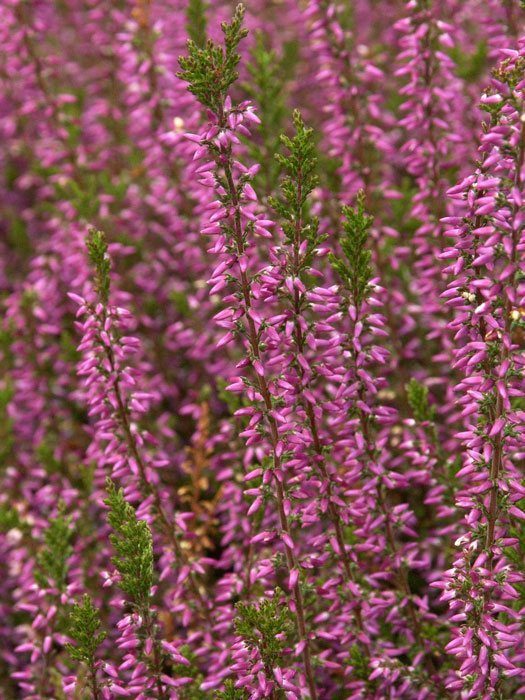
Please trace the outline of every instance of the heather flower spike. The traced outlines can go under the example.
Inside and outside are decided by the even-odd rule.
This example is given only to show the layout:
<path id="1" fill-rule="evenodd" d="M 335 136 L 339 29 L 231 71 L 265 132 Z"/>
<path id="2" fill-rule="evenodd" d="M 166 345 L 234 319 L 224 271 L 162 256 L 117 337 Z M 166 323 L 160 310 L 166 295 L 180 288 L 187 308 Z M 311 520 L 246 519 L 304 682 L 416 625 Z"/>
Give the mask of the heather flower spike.
<path id="1" fill-rule="evenodd" d="M 121 0 L 117 3 L 5 1 L 0 8 L 0 310 L 0 694 L 5 700 L 149 698 L 168 700 L 504 700 L 525 695 L 525 481 L 525 216 L 525 19 L 523 2 L 491 0 L 255 1 L 235 7 L 211 0 Z"/>

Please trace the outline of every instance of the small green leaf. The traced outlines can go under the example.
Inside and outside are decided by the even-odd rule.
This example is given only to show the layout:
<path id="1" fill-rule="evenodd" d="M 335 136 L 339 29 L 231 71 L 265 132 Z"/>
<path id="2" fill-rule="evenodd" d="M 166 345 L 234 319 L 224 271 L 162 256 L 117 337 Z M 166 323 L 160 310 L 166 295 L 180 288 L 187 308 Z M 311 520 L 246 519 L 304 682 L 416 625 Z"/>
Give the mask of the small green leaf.
<path id="1" fill-rule="evenodd" d="M 134 508 L 125 500 L 122 489 L 118 489 L 109 477 L 106 482 L 106 487 L 108 495 L 104 502 L 109 507 L 108 522 L 113 530 L 110 539 L 117 555 L 111 559 L 121 578 L 119 584 L 120 588 L 129 596 L 130 602 L 140 609 L 148 609 L 154 573 L 152 536 L 148 524 L 144 521 L 137 518 Z"/>
<path id="2" fill-rule="evenodd" d="M 330 260 L 332 266 L 341 278 L 343 285 L 348 291 L 355 306 L 359 307 L 368 297 L 372 275 L 371 252 L 366 248 L 373 220 L 365 211 L 365 196 L 364 191 L 360 190 L 357 197 L 356 207 L 343 206 L 342 213 L 344 218 L 343 225 L 343 234 L 341 238 L 341 245 L 345 260 L 332 254 Z"/>
<path id="3" fill-rule="evenodd" d="M 318 218 L 310 216 L 309 207 L 311 195 L 318 183 L 317 168 L 318 161 L 313 129 L 306 126 L 299 111 L 295 110 L 293 114 L 294 134 L 290 137 L 281 134 L 280 140 L 285 153 L 277 153 L 276 158 L 283 171 L 279 198 L 270 197 L 269 201 L 282 220 L 282 226 L 286 241 L 293 250 L 289 273 L 294 276 L 309 271 L 316 249 L 323 239 L 319 234 Z M 307 244 L 304 254 L 299 255 L 299 249 L 304 240 Z"/>
<path id="4" fill-rule="evenodd" d="M 271 38 L 259 30 L 255 36 L 255 41 L 247 67 L 250 78 L 241 84 L 248 98 L 257 106 L 257 112 L 261 122 L 256 133 L 245 139 L 245 143 L 252 161 L 261 165 L 253 180 L 253 185 L 256 192 L 268 195 L 277 189 L 280 167 L 274 156 L 279 149 L 281 134 L 284 130 L 287 113 L 286 96 L 289 92 L 289 82 L 293 77 L 298 60 L 298 41 L 291 41 L 284 44 L 281 55 L 271 48 Z"/>
<path id="5" fill-rule="evenodd" d="M 206 16 L 207 4 L 202 0 L 189 0 L 186 12 L 186 17 L 187 21 L 186 26 L 187 34 L 194 43 L 194 44 L 200 48 L 204 47 L 206 40 Z"/>
<path id="6" fill-rule="evenodd" d="M 98 611 L 93 604 L 87 593 L 83 598 L 81 603 L 75 603 L 70 611 L 68 621 L 68 632 L 70 637 L 74 640 L 75 644 L 67 644 L 66 648 L 73 659 L 86 663 L 88 666 L 92 666 L 95 660 L 95 654 L 98 647 L 106 637 L 106 632 L 98 632 L 101 625 Z"/>
<path id="7" fill-rule="evenodd" d="M 221 113 L 225 97 L 230 87 L 238 79 L 237 66 L 241 58 L 237 51 L 239 43 L 247 35 L 248 31 L 242 27 L 245 11 L 244 5 L 238 4 L 230 23 L 224 22 L 221 26 L 224 39 L 223 46 L 214 42 L 209 38 L 203 47 L 191 38 L 188 42 L 188 55 L 179 59 L 180 70 L 177 76 L 187 82 L 189 91 L 196 96 L 200 103 L 217 114 Z M 198 37 L 199 43 L 203 37 Z"/>
<path id="8" fill-rule="evenodd" d="M 281 657 L 288 640 L 294 629 L 293 619 L 287 603 L 281 601 L 276 590 L 276 596 L 272 598 L 266 598 L 257 604 L 240 602 L 236 605 L 237 615 L 235 622 L 236 633 L 241 636 L 248 647 L 258 649 L 265 666 L 269 669 L 273 669 L 277 665 L 282 665 Z"/>
<path id="9" fill-rule="evenodd" d="M 95 289 L 103 304 L 107 304 L 109 298 L 111 261 L 108 254 L 108 247 L 105 235 L 102 231 L 91 229 L 87 239 L 87 245 L 89 262 L 93 268 L 95 276 Z"/>
<path id="10" fill-rule="evenodd" d="M 350 658 L 352 669 L 352 675 L 359 680 L 366 681 L 368 680 L 371 672 L 369 665 L 369 657 L 358 644 L 354 644 L 350 650 Z"/>
<path id="11" fill-rule="evenodd" d="M 37 568 L 35 572 L 35 578 L 41 587 L 55 587 L 60 591 L 65 590 L 68 570 L 68 561 L 73 551 L 71 544 L 73 533 L 71 526 L 71 518 L 65 515 L 65 506 L 61 504 L 56 518 L 51 519 L 50 523 L 44 534 L 44 543 L 37 556 Z"/>
<path id="12" fill-rule="evenodd" d="M 408 402 L 413 413 L 415 419 L 422 422 L 427 421 L 432 421 L 434 418 L 434 408 L 429 405 L 428 398 L 428 388 L 419 382 L 413 377 L 406 386 L 407 396 Z"/>
<path id="13" fill-rule="evenodd" d="M 236 688 L 233 680 L 230 679 L 225 681 L 223 691 L 217 691 L 214 695 L 215 700 L 247 700 L 248 696 L 246 692 L 243 688 Z"/>
<path id="14" fill-rule="evenodd" d="M 16 529 L 21 530 L 25 528 L 26 526 L 21 519 L 18 511 L 14 508 L 6 504 L 0 504 L 0 533 L 6 534 L 11 530 Z"/>

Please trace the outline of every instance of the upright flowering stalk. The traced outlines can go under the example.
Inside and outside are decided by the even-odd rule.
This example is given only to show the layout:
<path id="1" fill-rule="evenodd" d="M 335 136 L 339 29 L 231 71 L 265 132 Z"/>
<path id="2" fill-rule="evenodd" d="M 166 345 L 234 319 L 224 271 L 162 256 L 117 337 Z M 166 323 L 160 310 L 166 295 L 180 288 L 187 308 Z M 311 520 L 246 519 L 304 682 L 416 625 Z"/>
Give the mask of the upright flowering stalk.
<path id="1" fill-rule="evenodd" d="M 268 34 L 258 33 L 247 67 L 250 79 L 241 84 L 248 97 L 256 106 L 261 123 L 257 139 L 251 138 L 247 139 L 247 146 L 250 157 L 261 166 L 255 177 L 253 184 L 260 197 L 268 196 L 275 192 L 279 180 L 280 168 L 275 156 L 279 149 L 279 141 L 288 113 L 286 98 L 297 60 L 290 49 L 282 55 L 267 47 L 271 40 Z"/>
<path id="2" fill-rule="evenodd" d="M 317 76 L 321 90 L 327 91 L 327 101 L 323 111 L 327 113 L 324 132 L 329 145 L 329 155 L 338 161 L 338 172 L 341 179 L 340 196 L 344 202 L 351 202 L 360 188 L 368 188 L 371 184 L 376 149 L 383 137 L 381 129 L 377 124 L 380 113 L 381 90 L 377 89 L 376 82 L 382 80 L 383 74 L 370 57 L 368 47 L 360 42 L 359 32 L 361 28 L 354 25 L 351 32 L 340 16 L 345 16 L 351 26 L 353 7 L 346 12 L 339 3 L 332 3 L 325 0 L 310 0 L 306 15 L 313 18 L 312 33 L 312 46 L 319 64 Z"/>
<path id="3" fill-rule="evenodd" d="M 26 628 L 26 640 L 17 646 L 16 652 L 26 655 L 30 651 L 30 664 L 24 669 L 13 674 L 25 696 L 35 698 L 53 694 L 57 681 L 57 675 L 53 673 L 57 656 L 64 645 L 65 638 L 61 631 L 65 608 L 70 601 L 74 586 L 70 584 L 69 576 L 73 549 L 72 543 L 73 533 L 71 518 L 66 515 L 62 504 L 42 534 L 42 542 L 35 554 L 33 545 L 28 547 L 29 558 L 25 564 L 19 587 L 15 593 L 19 614 L 29 614 L 32 618 L 31 625 Z M 28 524 L 19 520 L 18 526 L 20 535 L 25 532 L 25 536 L 20 538 L 27 544 L 33 544 L 28 536 Z"/>
<path id="4" fill-rule="evenodd" d="M 316 491 L 316 507 L 323 516 L 327 515 L 331 523 L 329 542 L 339 562 L 341 577 L 345 580 L 351 594 L 357 628 L 362 633 L 361 597 L 353 571 L 353 564 L 346 544 L 344 531 L 348 516 L 343 494 L 344 485 L 329 455 L 331 440 L 323 421 L 323 393 L 320 386 L 322 378 L 317 369 L 323 358 L 322 346 L 316 339 L 316 324 L 311 312 L 313 285 L 321 276 L 316 259 L 322 259 L 328 250 L 322 244 L 325 237 L 319 231 L 318 221 L 309 214 L 310 197 L 319 180 L 316 174 L 317 164 L 313 130 L 306 127 L 300 114 L 297 110 L 293 116 L 295 133 L 292 138 L 280 137 L 288 153 L 277 155 L 284 172 L 279 199 L 273 198 L 271 202 L 283 223 L 284 242 L 275 251 L 275 284 L 268 284 L 268 291 L 277 295 L 281 300 L 283 310 L 282 329 L 287 351 L 281 377 L 289 387 L 285 401 L 293 406 L 296 423 L 290 441 L 290 450 L 295 469 L 302 473 L 309 472 L 312 461 L 315 465 Z M 316 540 L 315 548 L 320 551 L 327 536 L 325 532 Z"/>
<path id="5" fill-rule="evenodd" d="M 340 184 L 337 188 L 338 200 L 347 204 L 351 203 L 361 188 L 365 193 L 367 210 L 374 214 L 376 223 L 372 236 L 374 263 L 385 286 L 383 310 L 390 330 L 389 341 L 391 345 L 390 364 L 402 381 L 400 390 L 409 377 L 403 361 L 414 358 L 414 340 L 405 338 L 414 330 L 413 318 L 406 312 L 407 290 L 400 272 L 407 257 L 407 248 L 402 241 L 403 230 L 393 221 L 387 202 L 399 197 L 396 180 L 397 156 L 398 147 L 395 141 L 398 130 L 396 119 L 386 106 L 386 93 L 382 86 L 388 84 L 388 68 L 393 61 L 385 47 L 392 43 L 391 26 L 398 15 L 398 8 L 388 8 L 388 14 L 393 11 L 394 18 L 386 22 L 388 29 L 382 27 L 385 17 L 369 31 L 379 31 L 381 39 L 380 46 L 367 44 L 363 36 L 365 22 L 359 23 L 357 6 L 345 11 L 342 3 L 331 3 L 324 0 L 311 0 L 306 14 L 313 17 L 312 34 L 312 46 L 315 50 L 319 66 L 317 77 L 321 89 L 327 91 L 326 120 L 322 132 L 330 146 L 329 155 L 337 161 Z M 334 235 L 339 231 L 339 209 L 329 205 Z M 330 193 L 326 195 L 327 202 L 334 202 Z"/>
<path id="6" fill-rule="evenodd" d="M 215 191 L 217 198 L 210 207 L 211 218 L 203 233 L 217 237 L 212 251 L 219 256 L 219 263 L 212 274 L 212 292 L 222 291 L 232 284 L 234 292 L 224 298 L 224 302 L 231 305 L 217 315 L 216 320 L 228 331 L 219 342 L 220 346 L 228 344 L 236 335 L 242 338 L 245 355 L 240 364 L 240 368 L 251 367 L 253 380 L 240 376 L 229 388 L 246 393 L 251 405 L 242 412 L 250 417 L 250 433 L 246 433 L 252 440 L 258 438 L 260 420 L 264 421 L 271 465 L 264 473 L 263 484 L 272 487 L 277 509 L 278 533 L 284 547 L 289 587 L 292 593 L 294 611 L 299 639 L 298 652 L 302 654 L 306 681 L 311 698 L 317 698 L 303 595 L 299 579 L 300 567 L 289 518 L 290 504 L 287 492 L 287 475 L 283 455 L 286 449 L 285 436 L 289 426 L 279 412 L 280 387 L 277 382 L 271 381 L 265 348 L 275 346 L 280 339 L 273 327 L 275 320 L 263 318 L 255 307 L 260 294 L 260 284 L 254 270 L 254 247 L 250 237 L 255 234 L 271 239 L 268 229 L 272 222 L 257 216 L 252 209 L 257 196 L 249 182 L 255 169 L 248 169 L 233 157 L 233 146 L 239 142 L 238 134 L 249 134 L 247 124 L 259 121 L 249 103 L 234 104 L 227 93 L 237 77 L 236 67 L 240 59 L 236 48 L 247 32 L 242 27 L 244 8 L 238 5 L 231 23 L 223 23 L 224 47 L 209 41 L 203 49 L 188 41 L 188 56 L 180 59 L 180 77 L 189 83 L 189 89 L 208 110 L 211 123 L 202 135 L 188 135 L 198 144 L 195 158 L 207 159 L 199 169 L 204 179 Z M 271 541 L 274 535 L 270 532 L 260 532 L 253 541 Z"/>
<path id="7" fill-rule="evenodd" d="M 398 461 L 410 462 L 410 472 L 414 485 L 425 488 L 423 502 L 426 512 L 421 524 L 425 528 L 420 537 L 420 546 L 425 560 L 423 565 L 427 570 L 428 579 L 433 580 L 440 576 L 437 567 L 441 569 L 450 556 L 450 547 L 443 544 L 452 541 L 457 533 L 457 510 L 455 506 L 456 466 L 441 442 L 438 430 L 436 406 L 429 401 L 429 388 L 412 377 L 406 388 L 407 398 L 412 416 L 403 421 L 404 426 L 400 444 L 401 452 Z M 433 558 L 437 558 L 438 564 L 432 564 Z"/>
<path id="8" fill-rule="evenodd" d="M 520 470 L 525 444 L 524 415 L 520 403 L 525 387 L 523 341 L 525 289 L 523 264 L 525 247 L 523 199 L 525 176 L 525 43 L 522 38 L 518 50 L 504 50 L 489 89 L 483 94 L 481 105 L 490 115 L 490 121 L 484 124 L 477 171 L 450 190 L 450 196 L 463 202 L 467 208 L 464 217 L 447 219 L 455 245 L 442 255 L 452 261 L 446 272 L 455 277 L 444 295 L 455 316 L 450 325 L 457 343 L 455 367 L 464 374 L 456 389 L 464 427 L 458 435 L 464 446 L 463 466 L 459 474 L 465 485 L 458 497 L 458 505 L 465 510 L 465 534 L 456 542 L 458 553 L 453 568 L 445 574 L 442 598 L 449 602 L 453 621 L 459 625 L 448 649 L 460 662 L 458 677 L 448 685 L 470 698 L 501 698 L 513 696 L 517 684 L 525 678 L 524 635 L 519 623 L 523 601 L 515 585 L 523 582 L 523 554 L 513 552 L 520 542 L 510 533 L 525 517 L 521 503 L 525 490 Z"/>
<path id="9" fill-rule="evenodd" d="M 152 534 L 146 522 L 136 517 L 135 509 L 125 500 L 122 489 L 117 489 L 112 481 L 107 479 L 108 496 L 104 503 L 109 507 L 108 521 L 112 529 L 110 539 L 115 552 L 112 561 L 115 567 L 115 577 L 119 587 L 125 595 L 125 601 L 131 608 L 130 614 L 124 616 L 117 625 L 120 635 L 117 646 L 124 651 L 124 661 L 119 670 L 124 671 L 133 670 L 129 686 L 134 697 L 153 695 L 157 700 L 169 698 L 176 680 L 163 671 L 169 660 L 188 664 L 172 645 L 161 641 L 157 614 L 153 605 L 154 567 Z"/>
<path id="10" fill-rule="evenodd" d="M 90 415 L 96 419 L 95 432 L 97 446 L 91 449 L 90 458 L 95 458 L 99 467 L 111 467 L 113 478 L 127 478 L 133 489 L 129 494 L 133 500 L 141 501 L 140 487 L 148 488 L 159 479 L 149 463 L 145 463 L 140 451 L 145 441 L 132 417 L 145 413 L 149 394 L 136 393 L 137 371 L 130 366 L 129 358 L 137 352 L 139 341 L 132 336 L 122 335 L 125 329 L 132 327 L 133 320 L 130 313 L 124 309 L 110 305 L 110 260 L 107 250 L 107 243 L 103 233 L 92 229 L 87 240 L 89 258 L 95 277 L 95 299 L 92 303 L 74 293 L 69 296 L 80 306 L 77 316 L 87 316 L 81 327 L 83 337 L 78 349 L 82 354 L 82 360 L 77 370 L 84 379 Z M 104 445 L 102 453 L 92 454 L 99 445 Z"/>
<path id="11" fill-rule="evenodd" d="M 0 696 L 8 700 L 147 698 L 178 700 L 505 700 L 525 694 L 525 594 L 524 210 L 524 0 L 251 0 L 244 19 L 225 0 L 0 0 L 0 443 Z M 481 106 L 489 116 L 480 129 L 479 95 L 501 59 Z"/>
<path id="12" fill-rule="evenodd" d="M 180 536 L 186 529 L 183 516 L 171 515 L 164 498 L 162 486 L 157 470 L 166 466 L 166 459 L 150 455 L 147 446 L 155 443 L 153 437 L 138 426 L 138 418 L 146 412 L 150 395 L 137 389 L 138 370 L 130 365 L 129 358 L 136 353 L 140 344 L 136 337 L 122 334 L 133 327 L 133 318 L 127 310 L 109 303 L 110 285 L 110 264 L 105 237 L 100 231 L 92 230 L 88 239 L 88 252 L 95 276 L 96 301 L 92 302 L 71 293 L 71 298 L 80 305 L 78 314 L 88 316 L 80 326 L 84 337 L 78 348 L 83 357 L 78 370 L 84 381 L 89 407 L 89 415 L 95 419 L 94 439 L 87 458 L 97 463 L 99 481 L 106 476 L 105 470 L 111 469 L 111 476 L 125 484 L 128 499 L 139 503 L 156 525 L 180 567 L 179 585 L 187 581 L 202 614 L 207 615 L 207 607 L 195 578 L 196 572 L 203 573 L 202 566 L 196 562 L 190 563 L 181 546 Z M 168 569 L 171 562 L 166 561 Z"/>
<path id="13" fill-rule="evenodd" d="M 403 142 L 401 148 L 402 164 L 417 186 L 411 201 L 410 217 L 418 224 L 410 241 L 412 274 L 411 293 L 421 301 L 421 318 L 430 338 L 437 340 L 441 361 L 449 363 L 450 351 L 445 331 L 446 319 L 441 318 L 444 310 L 438 296 L 443 289 L 440 269 L 436 264 L 436 256 L 441 249 L 442 225 L 439 220 L 447 213 L 447 201 L 444 194 L 449 184 L 446 174 L 449 169 L 463 167 L 468 161 L 468 140 L 460 129 L 462 123 L 458 107 L 464 104 L 461 83 L 454 74 L 454 64 L 447 52 L 453 47 L 452 26 L 444 21 L 443 3 L 436 3 L 431 0 L 411 0 L 406 4 L 410 15 L 397 23 L 396 28 L 403 33 L 400 42 L 401 50 L 397 58 L 403 64 L 396 74 L 409 80 L 400 90 L 405 99 L 401 107 L 403 115 L 399 122 Z M 420 355 L 433 345 L 427 344 L 419 350 Z"/>
<path id="14" fill-rule="evenodd" d="M 410 488 L 410 476 L 391 468 L 388 427 L 396 420 L 397 410 L 380 404 L 376 396 L 385 382 L 376 376 L 372 365 L 385 363 L 387 351 L 372 342 L 384 334 L 384 318 L 374 310 L 381 304 L 374 294 L 379 295 L 381 289 L 372 283 L 371 252 L 365 247 L 373 219 L 365 213 L 363 191 L 358 196 L 356 208 L 344 206 L 344 233 L 341 242 L 344 257 L 331 256 L 333 267 L 342 280 L 339 289 L 341 297 L 340 309 L 344 328 L 348 322 L 347 330 L 339 333 L 345 371 L 344 380 L 335 397 L 335 402 L 341 402 L 339 441 L 351 447 L 348 461 L 352 464 L 354 501 L 352 505 L 354 533 L 361 541 L 359 550 L 375 554 L 375 576 L 387 576 L 394 589 L 375 596 L 375 616 L 385 615 L 384 605 L 393 606 L 387 616 L 412 644 L 412 665 L 407 668 L 405 682 L 425 685 L 438 690 L 441 686 L 431 648 L 424 638 L 424 625 L 430 618 L 426 596 L 413 596 L 409 583 L 409 568 L 417 570 L 420 565 L 417 547 L 409 541 L 416 536 L 414 515 L 407 504 L 393 505 L 390 500 L 393 490 Z M 390 659 L 379 656 L 371 661 L 374 668 L 370 679 L 381 678 L 382 683 L 396 683 L 401 667 Z M 423 663 L 428 678 L 420 678 L 419 663 Z M 401 542 L 397 533 L 403 533 L 408 543 Z M 343 415 L 347 421 L 341 423 Z"/>

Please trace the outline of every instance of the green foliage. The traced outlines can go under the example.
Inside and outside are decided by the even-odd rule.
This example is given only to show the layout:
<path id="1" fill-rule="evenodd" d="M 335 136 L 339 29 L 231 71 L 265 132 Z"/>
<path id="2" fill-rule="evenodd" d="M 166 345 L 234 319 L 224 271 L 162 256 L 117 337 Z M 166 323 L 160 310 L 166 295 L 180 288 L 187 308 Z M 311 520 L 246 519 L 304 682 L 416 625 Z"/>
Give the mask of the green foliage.
<path id="1" fill-rule="evenodd" d="M 514 91 L 517 86 L 523 79 L 523 74 L 525 70 L 525 57 L 521 56 L 514 61 L 509 60 L 502 61 L 493 71 L 494 77 L 498 80 L 509 86 L 510 90 Z"/>
<path id="2" fill-rule="evenodd" d="M 45 468 L 49 475 L 61 472 L 61 463 L 55 458 L 55 447 L 50 437 L 46 436 L 42 442 L 37 446 L 35 451 L 38 460 Z"/>
<path id="3" fill-rule="evenodd" d="M 188 4 L 186 12 L 186 17 L 187 21 L 186 26 L 186 30 L 189 37 L 198 48 L 203 48 L 206 42 L 206 24 L 207 26 L 206 16 L 207 4 L 202 0 L 188 0 Z"/>
<path id="4" fill-rule="evenodd" d="M 21 303 L 21 308 L 25 315 L 28 317 L 34 314 L 35 307 L 38 300 L 38 296 L 34 288 L 30 287 L 25 289 L 22 294 Z"/>
<path id="5" fill-rule="evenodd" d="M 12 421 L 9 414 L 9 405 L 13 395 L 13 386 L 7 378 L 4 385 L 0 385 L 0 466 L 7 463 L 15 443 Z"/>
<path id="6" fill-rule="evenodd" d="M 16 509 L 4 503 L 5 504 L 0 504 L 0 533 L 5 534 L 14 529 L 25 529 L 26 526 L 21 519 L 19 514 Z"/>
<path id="7" fill-rule="evenodd" d="M 486 41 L 482 40 L 476 46 L 473 53 L 467 53 L 463 51 L 462 47 L 458 46 L 454 46 L 450 51 L 451 56 L 456 65 L 456 72 L 459 77 L 468 82 L 476 82 L 483 74 L 487 67 L 488 55 L 488 46 Z"/>
<path id="8" fill-rule="evenodd" d="M 350 663 L 352 667 L 352 675 L 356 678 L 363 681 L 367 681 L 371 672 L 369 665 L 369 658 L 368 656 L 359 645 L 355 644 L 350 648 Z"/>
<path id="9" fill-rule="evenodd" d="M 105 170 L 98 172 L 78 172 L 75 178 L 62 178 L 53 183 L 57 200 L 66 200 L 74 206 L 80 218 L 90 221 L 96 220 L 100 212 L 100 194 L 110 195 L 117 208 L 121 203 L 126 194 L 129 184 L 129 178 L 127 172 L 120 177 L 113 176 Z"/>
<path id="10" fill-rule="evenodd" d="M 14 389 L 10 374 L 14 366 L 14 359 L 13 345 L 15 338 L 14 328 L 10 322 L 6 322 L 0 326 L 0 372 L 2 376 L 0 383 L 0 469 L 8 465 L 15 443 L 15 438 L 13 428 L 13 422 L 9 412 L 9 406 L 14 394 Z"/>
<path id="11" fill-rule="evenodd" d="M 9 246 L 15 251 L 23 255 L 29 255 L 32 249 L 31 240 L 28 234 L 27 225 L 25 221 L 13 212 L 7 209 L 7 220 L 8 224 L 6 234 L 6 239 Z"/>
<path id="12" fill-rule="evenodd" d="M 298 243 L 305 237 L 310 241 L 317 242 L 317 221 L 313 220 L 310 224 L 304 226 L 304 221 L 307 215 L 305 210 L 308 199 L 318 182 L 316 171 L 317 165 L 316 148 L 312 129 L 306 127 L 299 111 L 295 110 L 293 116 L 293 121 L 295 133 L 291 138 L 285 135 L 281 135 L 280 139 L 288 154 L 277 153 L 276 158 L 284 172 L 284 176 L 280 189 L 281 199 L 271 198 L 271 203 L 279 215 L 284 220 L 283 229 L 287 242 L 291 244 Z"/>
<path id="13" fill-rule="evenodd" d="M 134 508 L 125 500 L 122 489 L 118 489 L 109 477 L 106 482 L 106 487 L 108 495 L 104 502 L 109 508 L 108 521 L 114 532 L 109 536 L 116 553 L 112 561 L 121 578 L 119 586 L 129 597 L 131 603 L 139 609 L 148 609 L 154 575 L 152 535 L 150 529 L 146 522 L 137 518 Z"/>
<path id="14" fill-rule="evenodd" d="M 190 667 L 184 664 L 174 663 L 172 667 L 171 675 L 175 678 L 184 677 L 193 679 L 192 681 L 180 687 L 177 692 L 178 700 L 206 700 L 209 696 L 206 691 L 202 690 L 200 687 L 205 678 L 199 668 L 197 655 L 191 649 L 189 645 L 182 645 L 179 650 L 181 655 L 190 663 Z"/>
<path id="15" fill-rule="evenodd" d="M 77 348 L 77 343 L 68 329 L 64 329 L 60 335 L 60 347 L 62 355 L 65 361 L 77 364 L 80 358 L 80 354 Z"/>
<path id="16" fill-rule="evenodd" d="M 415 419 L 421 422 L 433 420 L 435 412 L 433 407 L 429 405 L 428 398 L 429 389 L 413 377 L 406 386 L 407 399 Z"/>
<path id="17" fill-rule="evenodd" d="M 272 669 L 277 665 L 282 664 L 281 657 L 284 649 L 288 642 L 288 638 L 294 629 L 293 620 L 288 605 L 279 601 L 278 590 L 275 597 L 265 599 L 258 604 L 240 602 L 236 605 L 237 615 L 235 622 L 236 633 L 241 636 L 248 647 L 258 649 L 264 664 L 268 669 Z"/>
<path id="18" fill-rule="evenodd" d="M 287 112 L 286 100 L 287 84 L 293 75 L 298 59 L 298 43 L 294 41 L 285 43 L 280 56 L 269 47 L 269 37 L 261 32 L 257 32 L 255 42 L 247 68 L 250 78 L 242 86 L 247 96 L 256 104 L 261 124 L 258 130 L 258 138 L 245 139 L 251 160 L 260 163 L 261 167 L 254 179 L 253 184 L 256 191 L 260 191 L 268 195 L 277 188 L 280 167 L 273 155 L 279 150 L 280 136 L 284 129 Z"/>
<path id="19" fill-rule="evenodd" d="M 87 239 L 87 245 L 89 261 L 94 270 L 95 276 L 95 287 L 102 303 L 107 304 L 109 298 L 111 261 L 108 254 L 108 247 L 105 235 L 102 231 L 91 229 Z"/>
<path id="20" fill-rule="evenodd" d="M 15 332 L 12 323 L 4 323 L 6 324 L 0 327 L 0 358 L 4 371 L 8 368 L 11 369 L 14 361 L 14 357 L 12 345 L 13 345 L 15 338 Z"/>
<path id="21" fill-rule="evenodd" d="M 169 298 L 180 315 L 185 318 L 189 318 L 191 315 L 191 308 L 189 303 L 187 294 L 185 292 L 177 290 L 172 290 L 169 294 Z"/>
<path id="22" fill-rule="evenodd" d="M 391 200 L 389 203 L 392 213 L 392 221 L 395 226 L 402 230 L 404 235 L 410 240 L 417 230 L 421 223 L 418 219 L 412 217 L 411 213 L 413 198 L 416 196 L 418 189 L 411 177 L 406 176 L 401 178 L 399 185 L 400 198 Z M 394 245 L 393 239 L 386 239 L 389 241 Z M 388 248 L 384 252 L 389 253 Z"/>
<path id="23" fill-rule="evenodd" d="M 63 689 L 63 677 L 58 668 L 52 667 L 48 669 L 49 693 L 48 697 L 51 697 L 55 700 L 68 700 L 68 699 Z M 75 689 L 81 689 L 83 681 L 80 679 Z"/>
<path id="24" fill-rule="evenodd" d="M 73 659 L 83 662 L 89 666 L 93 666 L 95 659 L 95 654 L 98 647 L 106 637 L 105 631 L 98 632 L 101 625 L 99 614 L 87 593 L 83 598 L 81 603 L 75 603 L 70 611 L 68 622 L 69 622 L 68 629 L 69 636 L 74 640 L 75 645 L 67 644 L 66 648 Z"/>
<path id="25" fill-rule="evenodd" d="M 287 272 L 292 276 L 307 277 L 311 267 L 317 248 L 325 237 L 319 234 L 318 218 L 309 216 L 309 199 L 318 182 L 317 169 L 318 161 L 313 130 L 305 125 L 300 113 L 296 110 L 293 115 L 294 133 L 291 137 L 282 135 L 280 140 L 286 152 L 277 154 L 276 159 L 283 171 L 279 198 L 270 197 L 270 203 L 278 213 L 288 248 L 287 255 Z M 296 313 L 300 313 L 305 300 L 303 295 L 296 295 L 293 301 Z"/>
<path id="26" fill-rule="evenodd" d="M 231 415 L 232 415 L 240 408 L 244 405 L 242 395 L 232 393 L 226 389 L 229 382 L 220 377 L 216 377 L 216 382 L 218 398 L 225 403 Z"/>
<path id="27" fill-rule="evenodd" d="M 243 688 L 235 689 L 234 681 L 230 679 L 225 681 L 224 686 L 224 691 L 217 691 L 214 695 L 215 700 L 245 700 L 249 697 L 246 692 Z"/>
<path id="28" fill-rule="evenodd" d="M 239 43 L 249 33 L 242 27 L 245 10 L 244 5 L 240 4 L 236 7 L 231 23 L 224 22 L 221 26 L 224 37 L 224 47 L 209 39 L 202 49 L 192 38 L 188 42 L 188 56 L 179 58 L 180 71 L 177 76 L 188 83 L 188 89 L 199 101 L 203 105 L 217 114 L 221 114 L 222 106 L 228 90 L 238 77 L 237 66 L 240 60 L 240 56 L 237 50 Z"/>
<path id="29" fill-rule="evenodd" d="M 368 295 L 372 275 L 371 252 L 366 247 L 371 227 L 374 219 L 365 213 L 365 192 L 361 190 L 357 196 L 357 202 L 355 207 L 343 206 L 342 211 L 344 217 L 343 226 L 343 234 L 341 238 L 341 247 L 346 261 L 331 254 L 330 261 L 334 269 L 339 275 L 345 288 L 349 291 L 353 303 L 357 308 L 364 302 Z"/>
<path id="30" fill-rule="evenodd" d="M 50 520 L 50 523 L 44 534 L 44 543 L 37 555 L 37 568 L 35 572 L 35 578 L 40 587 L 55 587 L 61 592 L 65 590 L 68 570 L 68 560 L 73 551 L 71 543 L 73 532 L 71 525 L 71 518 L 65 515 L 65 505 L 60 504 L 57 517 Z"/>
<path id="31" fill-rule="evenodd" d="M 81 142 L 83 132 L 82 117 L 85 107 L 86 97 L 85 90 L 79 87 L 73 88 L 71 85 L 70 90 L 75 96 L 74 100 L 63 103 L 59 106 L 57 115 L 66 134 L 65 138 L 65 142 L 72 152 L 78 147 Z"/>

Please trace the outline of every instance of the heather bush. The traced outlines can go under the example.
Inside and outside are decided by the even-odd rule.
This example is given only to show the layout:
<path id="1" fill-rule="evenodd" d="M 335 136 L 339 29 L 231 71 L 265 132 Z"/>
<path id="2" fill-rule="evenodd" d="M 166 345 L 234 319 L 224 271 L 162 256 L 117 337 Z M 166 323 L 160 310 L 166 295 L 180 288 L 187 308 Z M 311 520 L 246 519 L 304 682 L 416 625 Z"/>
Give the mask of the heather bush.
<path id="1" fill-rule="evenodd" d="M 519 0 L 253 0 L 246 7 L 220 0 L 6 0 L 0 4 L 0 529 L 0 698 L 4 700 L 147 698 L 182 700 L 506 700 L 525 696 L 525 9 Z"/>

